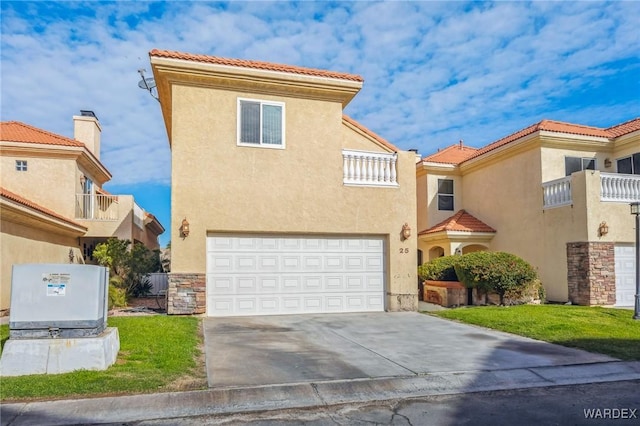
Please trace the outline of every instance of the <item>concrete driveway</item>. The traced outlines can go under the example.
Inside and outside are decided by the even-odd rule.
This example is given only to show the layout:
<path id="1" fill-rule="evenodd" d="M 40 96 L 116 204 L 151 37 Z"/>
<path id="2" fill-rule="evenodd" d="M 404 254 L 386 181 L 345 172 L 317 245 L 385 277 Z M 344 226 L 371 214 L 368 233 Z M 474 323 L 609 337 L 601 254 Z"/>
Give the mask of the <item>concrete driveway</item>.
<path id="1" fill-rule="evenodd" d="M 473 326 L 461 324 L 414 312 L 396 313 L 373 313 L 211 318 L 204 319 L 207 374 L 210 387 L 236 387 L 392 377 L 403 377 L 440 373 L 502 370 L 614 361 L 611 357 L 594 354 Z"/>

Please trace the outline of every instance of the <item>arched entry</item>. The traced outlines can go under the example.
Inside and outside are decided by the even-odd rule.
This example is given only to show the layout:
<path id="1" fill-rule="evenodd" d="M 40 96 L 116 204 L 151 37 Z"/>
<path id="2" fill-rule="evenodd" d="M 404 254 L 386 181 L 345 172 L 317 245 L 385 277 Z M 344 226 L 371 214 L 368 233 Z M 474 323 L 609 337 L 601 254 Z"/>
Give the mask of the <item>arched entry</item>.
<path id="1" fill-rule="evenodd" d="M 443 257 L 444 255 L 444 250 L 443 248 L 439 246 L 434 246 L 436 247 L 432 247 L 429 251 L 429 260 L 432 260 L 439 257 Z"/>

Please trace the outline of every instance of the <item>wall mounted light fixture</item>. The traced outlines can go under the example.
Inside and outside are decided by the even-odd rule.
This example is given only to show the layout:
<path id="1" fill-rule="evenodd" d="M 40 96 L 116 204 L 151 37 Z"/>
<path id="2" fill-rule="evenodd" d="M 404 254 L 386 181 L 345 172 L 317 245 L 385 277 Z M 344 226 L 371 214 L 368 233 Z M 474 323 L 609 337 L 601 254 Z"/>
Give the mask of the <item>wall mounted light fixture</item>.
<path id="1" fill-rule="evenodd" d="M 406 240 L 406 239 L 410 238 L 411 234 L 411 229 L 407 222 L 402 227 L 402 240 Z"/>
<path id="2" fill-rule="evenodd" d="M 606 222 L 604 221 L 602 222 L 601 222 L 598 228 L 598 235 L 601 237 L 607 235 L 609 231 L 609 228 Z"/>
<path id="3" fill-rule="evenodd" d="M 612 163 L 610 159 L 608 158 L 607 157 L 604 161 L 604 165 L 606 169 L 607 168 L 611 167 Z"/>
<path id="4" fill-rule="evenodd" d="M 190 232 L 190 225 L 186 218 L 186 216 L 182 221 L 180 229 L 181 235 L 184 238 L 188 237 L 188 236 Z"/>

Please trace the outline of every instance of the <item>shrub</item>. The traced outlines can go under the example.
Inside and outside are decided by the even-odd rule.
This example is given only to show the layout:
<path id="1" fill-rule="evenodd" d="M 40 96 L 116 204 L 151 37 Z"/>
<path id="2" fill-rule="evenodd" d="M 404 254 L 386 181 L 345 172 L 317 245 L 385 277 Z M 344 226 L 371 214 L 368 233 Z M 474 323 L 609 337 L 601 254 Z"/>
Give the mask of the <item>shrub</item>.
<path id="1" fill-rule="evenodd" d="M 531 265 L 519 257 L 509 253 L 501 252 L 483 252 L 474 252 L 461 256 L 455 263 L 454 268 L 459 279 L 467 288 L 476 288 L 480 291 L 487 293 L 493 291 L 500 295 L 500 303 L 504 304 L 505 293 L 525 286 L 537 278 L 537 274 Z"/>
<path id="2" fill-rule="evenodd" d="M 460 256 L 445 256 L 443 257 L 436 258 L 418 267 L 418 275 L 421 281 L 429 280 L 440 281 L 458 281 L 458 278 L 454 266 Z"/>
<path id="3" fill-rule="evenodd" d="M 126 290 L 117 286 L 113 284 L 109 284 L 108 301 L 108 309 L 110 310 L 114 308 L 121 307 L 127 307 L 126 298 Z"/>

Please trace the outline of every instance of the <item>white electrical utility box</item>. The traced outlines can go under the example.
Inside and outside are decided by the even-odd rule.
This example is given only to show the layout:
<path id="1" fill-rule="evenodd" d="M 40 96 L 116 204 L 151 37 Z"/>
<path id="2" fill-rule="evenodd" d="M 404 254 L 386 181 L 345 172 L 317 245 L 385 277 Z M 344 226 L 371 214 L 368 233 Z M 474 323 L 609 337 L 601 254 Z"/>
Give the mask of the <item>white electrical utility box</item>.
<path id="1" fill-rule="evenodd" d="M 105 330 L 107 323 L 108 301 L 108 269 L 103 266 L 71 264 L 19 264 L 13 266 L 12 274 L 10 316 L 9 320 L 10 338 L 24 339 L 45 338 L 64 338 L 95 337 Z"/>

